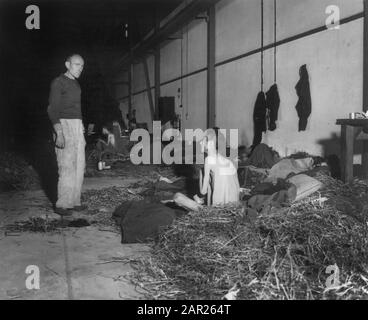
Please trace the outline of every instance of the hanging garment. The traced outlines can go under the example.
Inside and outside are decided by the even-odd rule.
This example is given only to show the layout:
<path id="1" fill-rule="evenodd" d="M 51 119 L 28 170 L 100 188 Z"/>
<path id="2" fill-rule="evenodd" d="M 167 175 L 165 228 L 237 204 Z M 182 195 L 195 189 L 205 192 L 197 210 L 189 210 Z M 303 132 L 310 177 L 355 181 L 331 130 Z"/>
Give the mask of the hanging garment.
<path id="1" fill-rule="evenodd" d="M 295 108 L 296 108 L 299 119 L 299 131 L 305 131 L 306 129 L 308 118 L 311 113 L 311 100 L 309 80 L 308 72 L 305 64 L 300 67 L 299 72 L 300 78 L 298 82 L 295 87 L 297 94 L 299 98 Z"/>
<path id="2" fill-rule="evenodd" d="M 278 91 L 277 84 L 273 84 L 267 92 L 266 95 L 266 103 L 267 107 L 269 110 L 269 122 L 268 129 L 272 131 L 276 130 L 276 122 L 278 119 L 278 112 L 280 104 L 280 100 Z"/>
<path id="3" fill-rule="evenodd" d="M 252 151 L 258 144 L 260 144 L 262 140 L 262 132 L 266 132 L 266 100 L 265 95 L 263 91 L 260 91 L 257 96 L 257 98 L 255 104 L 253 116 L 254 126 L 254 135 L 252 147 Z"/>

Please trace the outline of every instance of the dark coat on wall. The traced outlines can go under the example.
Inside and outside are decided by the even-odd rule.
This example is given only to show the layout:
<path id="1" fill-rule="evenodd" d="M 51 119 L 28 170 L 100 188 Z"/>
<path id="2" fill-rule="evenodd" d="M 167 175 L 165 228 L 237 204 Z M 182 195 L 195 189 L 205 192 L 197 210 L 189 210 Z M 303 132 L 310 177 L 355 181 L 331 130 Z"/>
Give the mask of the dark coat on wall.
<path id="1" fill-rule="evenodd" d="M 311 113 L 311 100 L 309 80 L 308 72 L 305 64 L 300 67 L 299 72 L 300 78 L 298 82 L 295 87 L 297 94 L 299 98 L 295 108 L 296 108 L 299 119 L 299 131 L 305 131 L 306 129 L 308 118 Z"/>
<path id="2" fill-rule="evenodd" d="M 266 95 L 266 103 L 267 107 L 269 110 L 269 122 L 268 129 L 272 131 L 276 130 L 276 122 L 278 119 L 278 112 L 280 104 L 280 98 L 279 96 L 277 84 L 273 84 L 267 92 Z"/>
<path id="3" fill-rule="evenodd" d="M 257 96 L 256 102 L 255 103 L 253 116 L 254 126 L 254 136 L 253 140 L 252 149 L 256 146 L 261 143 L 262 139 L 262 132 L 266 132 L 267 128 L 266 123 L 266 100 L 265 95 L 263 91 L 260 91 Z"/>

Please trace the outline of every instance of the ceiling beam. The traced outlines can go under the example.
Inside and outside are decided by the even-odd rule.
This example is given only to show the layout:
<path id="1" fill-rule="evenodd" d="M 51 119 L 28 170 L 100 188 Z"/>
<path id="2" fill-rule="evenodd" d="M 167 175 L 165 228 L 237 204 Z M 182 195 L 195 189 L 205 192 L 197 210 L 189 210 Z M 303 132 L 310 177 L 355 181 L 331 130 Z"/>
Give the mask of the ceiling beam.
<path id="1" fill-rule="evenodd" d="M 200 14 L 207 11 L 207 9 L 216 4 L 219 0 L 193 0 L 188 3 L 184 5 L 183 9 L 181 10 L 170 18 L 166 20 L 164 24 L 161 23 L 159 29 L 154 31 L 153 30 L 140 42 L 132 48 L 131 54 L 125 54 L 122 58 L 118 63 L 115 69 L 119 71 L 121 70 L 121 68 L 132 63 L 132 58 L 138 58 L 146 55 L 148 51 L 160 46 L 169 36 L 178 31 L 185 25 L 194 19 Z"/>

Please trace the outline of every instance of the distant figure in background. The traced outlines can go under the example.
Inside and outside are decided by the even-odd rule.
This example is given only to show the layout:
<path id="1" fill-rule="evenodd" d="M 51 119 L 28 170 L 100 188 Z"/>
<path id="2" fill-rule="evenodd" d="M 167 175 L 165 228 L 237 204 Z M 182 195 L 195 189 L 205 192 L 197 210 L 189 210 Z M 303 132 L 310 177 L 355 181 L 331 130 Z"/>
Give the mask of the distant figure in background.
<path id="1" fill-rule="evenodd" d="M 81 204 L 81 190 L 83 182 L 85 166 L 85 146 L 84 129 L 82 121 L 81 104 L 81 89 L 79 84 L 76 79 L 81 75 L 84 65 L 84 61 L 82 57 L 76 53 L 67 58 L 65 64 L 67 71 L 56 78 L 52 81 L 49 97 L 48 115 L 53 125 L 54 131 L 55 147 L 59 175 L 57 200 L 55 206 L 55 212 L 61 215 L 71 215 L 73 210 L 79 211 L 87 208 Z"/>
<path id="2" fill-rule="evenodd" d="M 137 110 L 133 109 L 131 114 L 128 113 L 127 115 L 128 121 L 128 127 L 129 131 L 134 131 L 132 130 L 136 129 L 137 125 L 136 116 L 136 111 Z"/>
<path id="3" fill-rule="evenodd" d="M 102 129 L 102 137 L 97 140 L 96 146 L 98 153 L 98 159 L 101 160 L 101 155 L 102 157 L 103 152 L 109 151 L 111 152 L 115 152 L 116 143 L 115 142 L 115 136 L 113 132 L 113 123 L 109 122 L 110 123 L 105 124 Z"/>
<path id="4" fill-rule="evenodd" d="M 175 138 L 178 142 L 180 140 L 181 142 L 182 138 L 179 129 L 174 126 L 174 121 L 172 120 L 170 120 L 163 124 L 161 128 L 162 134 L 162 140 L 164 143 L 165 144 L 169 143 L 169 141 L 173 141 Z"/>
<path id="5" fill-rule="evenodd" d="M 225 139 L 219 130 L 209 129 L 206 132 L 201 144 L 202 146 L 202 152 L 206 152 L 208 155 L 205 160 L 204 169 L 204 177 L 201 170 L 200 173 L 200 192 L 203 196 L 207 194 L 207 205 L 221 205 L 232 202 L 238 202 L 239 200 L 240 187 L 238 179 L 237 170 L 235 165 L 226 155 L 222 155 L 220 146 L 224 146 L 224 151 L 226 150 L 225 145 Z"/>

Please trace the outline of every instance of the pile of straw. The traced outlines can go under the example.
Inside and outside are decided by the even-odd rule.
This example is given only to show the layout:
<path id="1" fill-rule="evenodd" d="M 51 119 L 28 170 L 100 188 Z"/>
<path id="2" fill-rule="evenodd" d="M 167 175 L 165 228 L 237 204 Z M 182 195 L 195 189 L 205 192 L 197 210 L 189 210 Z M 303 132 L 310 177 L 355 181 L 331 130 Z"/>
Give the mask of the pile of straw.
<path id="1" fill-rule="evenodd" d="M 36 189 L 40 187 L 40 181 L 38 175 L 34 169 L 22 158 L 16 154 L 11 152 L 5 152 L 0 155 L 0 191 L 25 190 Z"/>
<path id="2" fill-rule="evenodd" d="M 191 213 L 177 221 L 161 235 L 159 241 L 153 246 L 151 258 L 131 259 L 135 272 L 130 275 L 131 281 L 144 291 L 149 299 L 220 299 L 232 288 L 238 288 L 237 299 L 357 299 L 368 298 L 368 227 L 367 222 L 368 186 L 359 180 L 350 185 L 345 185 L 327 176 L 321 175 L 317 177 L 326 185 L 321 193 L 287 207 L 272 210 L 268 215 L 260 215 L 254 220 L 248 219 L 244 205 L 230 206 L 215 208 L 207 208 L 197 213 Z M 322 201 L 322 197 L 327 197 L 329 201 Z"/>
<path id="3" fill-rule="evenodd" d="M 143 197 L 137 192 L 135 188 L 117 187 L 109 187 L 104 189 L 96 190 L 88 190 L 82 193 L 81 199 L 82 203 L 86 204 L 88 209 L 86 215 L 89 216 L 89 221 L 93 224 L 103 227 L 111 228 L 110 232 L 111 231 L 118 233 L 120 233 L 120 227 L 116 225 L 115 221 L 112 218 L 112 213 L 117 206 L 121 205 L 123 201 L 137 200 L 141 200 Z"/>
<path id="4" fill-rule="evenodd" d="M 102 207 L 112 211 L 124 201 L 135 200 L 139 200 L 143 198 L 132 188 L 120 187 L 112 186 L 114 187 L 109 187 L 98 190 L 87 190 L 83 192 L 81 197 L 81 201 L 87 205 L 89 211 L 99 211 Z"/>

